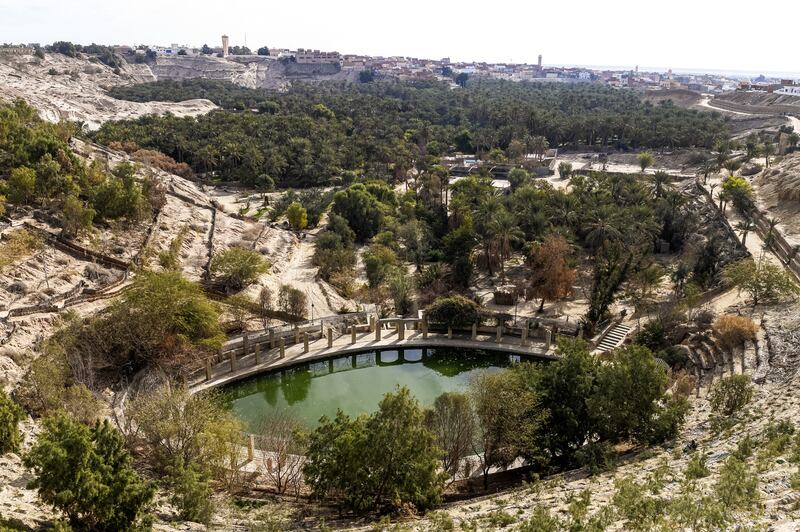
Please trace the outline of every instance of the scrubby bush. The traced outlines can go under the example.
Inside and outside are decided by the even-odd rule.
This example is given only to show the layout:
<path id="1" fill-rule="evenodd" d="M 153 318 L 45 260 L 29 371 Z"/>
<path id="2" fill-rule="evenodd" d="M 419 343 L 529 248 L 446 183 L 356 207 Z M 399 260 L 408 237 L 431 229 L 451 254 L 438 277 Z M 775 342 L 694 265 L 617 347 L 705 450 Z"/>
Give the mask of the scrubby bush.
<path id="1" fill-rule="evenodd" d="M 286 213 L 289 224 L 296 230 L 301 230 L 306 228 L 308 224 L 308 215 L 306 210 L 299 202 L 292 202 L 288 207 Z"/>
<path id="2" fill-rule="evenodd" d="M 92 424 L 99 418 L 103 407 L 102 401 L 95 397 L 85 384 L 77 381 L 69 364 L 66 350 L 74 341 L 74 329 L 68 328 L 57 333 L 46 342 L 42 354 L 32 362 L 17 391 L 19 400 L 24 407 L 37 416 L 50 416 L 62 410 L 78 421 L 87 424 Z"/>
<path id="3" fill-rule="evenodd" d="M 740 460 L 734 456 L 729 456 L 721 470 L 714 489 L 720 502 L 728 509 L 749 509 L 758 504 L 760 497 L 758 487 L 759 481 L 757 473 L 751 470 L 747 463 Z"/>
<path id="4" fill-rule="evenodd" d="M 168 475 L 176 466 L 180 469 L 193 468 L 198 473 L 208 472 L 221 477 L 231 454 L 236 452 L 240 443 L 241 424 L 227 411 L 219 397 L 213 394 L 190 394 L 184 386 L 164 386 L 153 393 L 135 398 L 128 408 L 129 425 L 128 436 L 133 443 L 144 445 L 146 450 L 143 455 L 156 471 Z"/>
<path id="5" fill-rule="evenodd" d="M 715 412 L 723 416 L 730 417 L 740 412 L 751 400 L 753 393 L 753 389 L 749 375 L 732 375 L 723 378 L 718 381 L 710 391 L 709 398 L 712 408 Z"/>
<path id="6" fill-rule="evenodd" d="M 379 243 L 375 243 L 364 253 L 363 259 L 366 276 L 370 287 L 375 288 L 381 285 L 384 281 L 389 273 L 397 263 L 397 257 L 394 251 L 388 247 Z"/>
<path id="7" fill-rule="evenodd" d="M 224 336 L 220 328 L 218 306 L 207 297 L 200 286 L 185 279 L 176 271 L 154 272 L 140 271 L 129 288 L 104 311 L 75 325 L 74 341 L 64 343 L 69 354 L 83 361 L 91 361 L 92 368 L 113 368 L 113 374 L 118 375 L 120 370 L 135 371 L 149 364 L 158 364 L 165 368 L 172 368 L 196 361 L 204 352 L 215 351 L 221 346 Z"/>
<path id="8" fill-rule="evenodd" d="M 306 315 L 307 299 L 306 295 L 300 290 L 289 285 L 281 285 L 279 289 L 278 298 L 278 307 L 281 311 L 302 319 Z"/>
<path id="9" fill-rule="evenodd" d="M 229 290 L 240 290 L 257 281 L 259 275 L 267 271 L 268 264 L 257 251 L 236 247 L 232 247 L 214 256 L 211 262 L 211 271 L 215 278 L 221 282 Z"/>
<path id="10" fill-rule="evenodd" d="M 714 320 L 712 327 L 715 335 L 723 348 L 730 353 L 742 346 L 747 341 L 755 340 L 757 328 L 753 320 L 747 317 L 727 314 L 720 316 Z"/>
<path id="11" fill-rule="evenodd" d="M 706 456 L 703 452 L 699 451 L 693 453 L 686 466 L 685 475 L 686 479 L 693 480 L 707 477 L 710 473 L 710 472 L 706 464 L 707 461 Z"/>

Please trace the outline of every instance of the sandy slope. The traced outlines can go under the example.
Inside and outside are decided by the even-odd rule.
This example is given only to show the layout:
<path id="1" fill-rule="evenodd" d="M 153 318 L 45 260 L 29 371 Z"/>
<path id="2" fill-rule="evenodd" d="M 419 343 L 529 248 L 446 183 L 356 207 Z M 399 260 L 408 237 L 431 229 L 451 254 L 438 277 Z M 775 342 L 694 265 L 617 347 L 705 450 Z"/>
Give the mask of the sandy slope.
<path id="1" fill-rule="evenodd" d="M 47 54 L 43 61 L 31 56 L 0 56 L 0 99 L 10 100 L 21 98 L 37 108 L 43 118 L 52 121 L 64 119 L 84 122 L 89 129 L 96 129 L 107 120 L 133 118 L 147 114 L 162 114 L 168 112 L 181 116 L 194 116 L 206 113 L 215 108 L 214 104 L 207 100 L 191 100 L 179 103 L 165 102 L 140 103 L 117 100 L 108 96 L 103 87 L 144 82 L 156 80 L 148 67 L 141 65 L 127 65 L 120 76 L 104 65 L 81 59 L 73 59 L 57 54 Z"/>

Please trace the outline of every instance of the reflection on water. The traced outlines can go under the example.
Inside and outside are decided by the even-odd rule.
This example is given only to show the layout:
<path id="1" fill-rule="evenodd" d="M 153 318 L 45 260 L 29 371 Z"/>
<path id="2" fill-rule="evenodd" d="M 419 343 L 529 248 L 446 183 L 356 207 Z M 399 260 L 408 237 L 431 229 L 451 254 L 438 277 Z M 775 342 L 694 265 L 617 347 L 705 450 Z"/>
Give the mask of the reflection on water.
<path id="1" fill-rule="evenodd" d="M 496 371 L 520 361 L 520 356 L 488 351 L 441 348 L 416 349 L 372 351 L 307 363 L 273 373 L 258 376 L 230 385 L 224 389 L 224 395 L 230 408 L 242 419 L 249 430 L 255 430 L 260 419 L 272 412 L 286 410 L 311 427 L 315 426 L 322 415 L 333 416 L 339 408 L 350 416 L 374 411 L 383 395 L 399 386 L 406 386 L 422 405 L 429 406 L 440 393 L 464 389 L 472 376 L 481 371 Z"/>

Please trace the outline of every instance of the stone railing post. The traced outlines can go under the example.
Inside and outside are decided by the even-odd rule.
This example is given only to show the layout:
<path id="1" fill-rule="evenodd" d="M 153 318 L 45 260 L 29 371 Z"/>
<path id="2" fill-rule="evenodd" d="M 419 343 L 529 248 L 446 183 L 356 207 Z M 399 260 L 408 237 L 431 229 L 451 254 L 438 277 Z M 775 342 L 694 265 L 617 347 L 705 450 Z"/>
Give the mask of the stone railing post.
<path id="1" fill-rule="evenodd" d="M 375 317 L 374 315 L 370 315 L 369 322 L 369 330 L 370 332 L 374 332 L 375 330 L 376 322 Z"/>
<path id="2" fill-rule="evenodd" d="M 210 380 L 212 375 L 211 362 L 210 358 L 207 357 L 205 360 L 205 365 L 206 381 Z"/>
<path id="3" fill-rule="evenodd" d="M 309 337 L 308 332 L 304 332 L 303 335 L 303 345 L 304 353 L 308 353 L 309 351 Z"/>
<path id="4" fill-rule="evenodd" d="M 422 329 L 423 339 L 427 339 L 428 333 L 428 323 L 427 316 L 423 316 L 422 323 Z"/>
<path id="5" fill-rule="evenodd" d="M 477 339 L 477 324 L 475 321 L 472 325 L 472 330 L 471 337 L 472 341 L 476 341 Z"/>
<path id="6" fill-rule="evenodd" d="M 397 323 L 398 337 L 399 340 L 404 340 L 405 336 L 405 323 L 402 321 L 398 321 Z"/>
<path id="7" fill-rule="evenodd" d="M 248 354 L 249 342 L 249 336 L 247 331 L 246 330 L 243 334 L 242 341 L 243 351 L 242 355 L 243 357 L 247 355 Z"/>
<path id="8" fill-rule="evenodd" d="M 328 348 L 331 348 L 333 343 L 333 332 L 332 328 L 329 327 L 327 331 L 327 344 Z"/>
<path id="9" fill-rule="evenodd" d="M 549 352 L 552 341 L 552 330 L 549 328 L 545 328 L 545 338 L 546 350 Z"/>
<path id="10" fill-rule="evenodd" d="M 275 340 L 275 336 L 274 329 L 270 329 L 269 334 L 270 348 L 273 349 L 276 347 Z"/>
<path id="11" fill-rule="evenodd" d="M 375 340 L 377 341 L 381 341 L 382 331 L 381 325 L 378 321 L 378 323 L 376 323 L 375 334 Z"/>
<path id="12" fill-rule="evenodd" d="M 447 337 L 448 339 L 452 339 L 452 326 L 450 325 L 448 325 L 447 330 Z"/>
<path id="13" fill-rule="evenodd" d="M 236 369 L 236 355 L 235 351 L 231 351 L 230 356 L 230 372 L 234 372 Z"/>
<path id="14" fill-rule="evenodd" d="M 300 340 L 300 333 L 298 328 L 295 328 L 294 340 L 294 344 L 299 344 Z"/>
<path id="15" fill-rule="evenodd" d="M 254 441 L 254 435 L 249 433 L 248 438 L 248 445 L 247 449 L 248 455 L 248 461 L 253 461 L 254 459 L 254 446 L 255 448 Z"/>
<path id="16" fill-rule="evenodd" d="M 498 325 L 496 331 L 496 342 L 499 343 L 502 341 L 503 331 L 503 327 L 502 325 Z"/>
<path id="17" fill-rule="evenodd" d="M 261 349 L 259 343 L 255 342 L 253 348 L 254 346 L 255 361 L 255 365 L 259 365 L 260 363 L 260 353 Z"/>
<path id="18" fill-rule="evenodd" d="M 354 323 L 351 327 L 351 344 L 355 344 L 356 342 L 356 326 Z"/>
<path id="19" fill-rule="evenodd" d="M 279 344 L 280 350 L 279 358 L 282 359 L 285 357 L 285 338 L 281 337 L 280 340 Z"/>
<path id="20" fill-rule="evenodd" d="M 521 344 L 523 345 L 527 345 L 528 329 L 528 322 L 526 321 L 522 327 L 521 330 Z"/>

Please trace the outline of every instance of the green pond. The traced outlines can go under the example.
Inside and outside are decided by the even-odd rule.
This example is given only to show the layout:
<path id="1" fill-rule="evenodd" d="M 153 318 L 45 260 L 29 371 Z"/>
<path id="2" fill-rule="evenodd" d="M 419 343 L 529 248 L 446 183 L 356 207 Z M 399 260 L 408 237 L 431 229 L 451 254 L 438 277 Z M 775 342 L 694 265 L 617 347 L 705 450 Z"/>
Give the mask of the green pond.
<path id="1" fill-rule="evenodd" d="M 271 373 L 267 373 L 228 385 L 222 391 L 228 407 L 244 422 L 247 430 L 256 432 L 261 419 L 277 412 L 287 412 L 313 429 L 322 415 L 333 417 L 339 409 L 352 416 L 375 411 L 382 396 L 400 386 L 406 386 L 423 406 L 430 406 L 442 392 L 463 390 L 474 375 L 480 372 L 495 372 L 529 357 L 490 351 L 441 348 L 419 348 L 415 349 L 369 351 L 302 364 Z"/>

